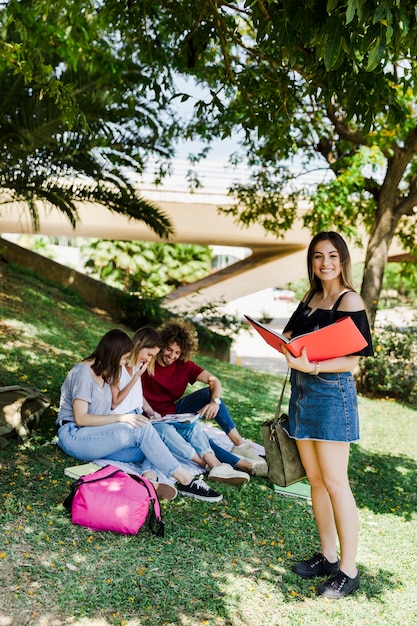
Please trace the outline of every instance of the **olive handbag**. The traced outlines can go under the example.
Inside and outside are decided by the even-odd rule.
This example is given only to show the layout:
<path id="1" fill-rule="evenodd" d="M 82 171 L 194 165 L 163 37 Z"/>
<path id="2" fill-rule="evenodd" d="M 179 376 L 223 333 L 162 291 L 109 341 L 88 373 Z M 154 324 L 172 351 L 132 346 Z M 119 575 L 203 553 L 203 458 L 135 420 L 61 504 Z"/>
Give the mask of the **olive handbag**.
<path id="1" fill-rule="evenodd" d="M 269 468 L 268 475 L 269 480 L 275 484 L 282 487 L 286 487 L 302 480 L 306 477 L 306 474 L 300 458 L 295 440 L 290 438 L 284 430 L 284 426 L 289 416 L 281 412 L 281 407 L 289 372 L 289 369 L 282 389 L 275 416 L 273 419 L 266 421 L 262 424 L 262 433 L 265 451 L 266 460 Z"/>

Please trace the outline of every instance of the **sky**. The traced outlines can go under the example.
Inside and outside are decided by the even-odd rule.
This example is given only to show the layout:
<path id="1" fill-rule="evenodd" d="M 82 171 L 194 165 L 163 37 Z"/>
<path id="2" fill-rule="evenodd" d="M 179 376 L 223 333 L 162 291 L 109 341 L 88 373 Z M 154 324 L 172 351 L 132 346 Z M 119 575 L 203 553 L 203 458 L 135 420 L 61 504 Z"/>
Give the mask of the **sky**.
<path id="1" fill-rule="evenodd" d="M 197 173 L 207 193 L 227 194 L 229 188 L 233 182 L 242 182 L 250 180 L 250 170 L 244 163 L 237 168 L 230 166 L 229 161 L 230 155 L 236 152 L 243 153 L 239 143 L 239 135 L 237 131 L 234 136 L 223 140 L 215 139 L 210 145 L 209 155 L 197 165 L 191 165 L 188 160 L 189 154 L 198 154 L 207 144 L 197 141 L 184 141 L 179 143 L 176 148 L 176 156 L 172 164 L 173 174 L 163 182 L 162 188 L 167 190 L 184 191 L 189 191 L 189 184 L 187 180 L 187 172 L 191 169 Z M 179 113 L 187 120 L 191 117 L 193 107 L 197 99 L 204 98 L 204 90 L 193 82 L 191 78 L 177 77 L 177 93 L 187 93 L 191 95 L 189 99 L 183 102 L 178 97 L 176 104 Z M 300 185 L 311 186 L 324 178 L 324 170 L 316 170 L 300 178 Z M 144 178 L 145 186 L 152 186 L 152 161 L 149 166 Z M 322 167 L 324 163 L 317 161 L 317 167 Z M 297 166 L 297 161 L 294 161 L 294 170 L 302 165 Z"/>

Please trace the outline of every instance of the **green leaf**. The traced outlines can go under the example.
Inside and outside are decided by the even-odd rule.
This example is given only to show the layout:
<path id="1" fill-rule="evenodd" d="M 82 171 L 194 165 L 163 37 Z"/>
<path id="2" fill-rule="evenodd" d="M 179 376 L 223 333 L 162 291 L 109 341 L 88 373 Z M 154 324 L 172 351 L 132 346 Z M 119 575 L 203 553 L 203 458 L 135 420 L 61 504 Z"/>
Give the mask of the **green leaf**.
<path id="1" fill-rule="evenodd" d="M 338 62 L 342 47 L 342 40 L 344 33 L 343 27 L 339 16 L 334 16 L 329 19 L 329 30 L 326 41 L 324 59 L 326 70 L 328 71 L 334 68 Z"/>
<path id="2" fill-rule="evenodd" d="M 367 69 L 368 73 L 374 71 L 381 61 L 383 57 L 386 50 L 386 40 L 384 36 L 378 38 L 375 46 L 370 50 L 368 58 Z"/>
<path id="3" fill-rule="evenodd" d="M 346 14 L 346 25 L 348 25 L 353 19 L 355 15 L 356 9 L 356 0 L 349 0 L 347 9 Z"/>
<path id="4" fill-rule="evenodd" d="M 328 0 L 326 9 L 329 14 L 335 9 L 336 9 L 338 4 L 338 0 Z"/>
<path id="5" fill-rule="evenodd" d="M 386 18 L 388 13 L 390 14 L 386 1 L 381 1 L 377 7 L 374 14 L 373 20 L 373 24 L 374 24 L 380 21 L 385 18 Z"/>

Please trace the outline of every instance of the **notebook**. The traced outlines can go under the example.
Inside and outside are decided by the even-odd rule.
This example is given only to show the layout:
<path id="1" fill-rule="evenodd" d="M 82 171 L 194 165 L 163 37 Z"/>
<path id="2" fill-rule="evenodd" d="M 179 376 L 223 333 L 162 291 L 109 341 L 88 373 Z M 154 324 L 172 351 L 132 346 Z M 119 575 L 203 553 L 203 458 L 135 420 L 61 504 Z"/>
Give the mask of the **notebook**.
<path id="1" fill-rule="evenodd" d="M 253 327 L 263 338 L 270 346 L 281 352 L 284 345 L 294 357 L 299 357 L 303 348 L 307 348 L 307 355 L 310 361 L 320 361 L 334 358 L 356 353 L 368 345 L 365 339 L 355 324 L 350 316 L 346 316 L 329 325 L 314 331 L 289 339 L 276 331 L 245 315 L 246 318 Z"/>
<path id="2" fill-rule="evenodd" d="M 301 481 L 287 487 L 281 487 L 274 484 L 273 487 L 274 492 L 284 495 L 292 497 L 296 497 L 311 500 L 311 489 L 309 483 L 305 481 Z"/>
<path id="3" fill-rule="evenodd" d="M 83 464 L 69 467 L 64 469 L 64 473 L 68 476 L 76 479 L 82 476 L 87 475 L 93 473 L 102 467 L 92 462 Z"/>

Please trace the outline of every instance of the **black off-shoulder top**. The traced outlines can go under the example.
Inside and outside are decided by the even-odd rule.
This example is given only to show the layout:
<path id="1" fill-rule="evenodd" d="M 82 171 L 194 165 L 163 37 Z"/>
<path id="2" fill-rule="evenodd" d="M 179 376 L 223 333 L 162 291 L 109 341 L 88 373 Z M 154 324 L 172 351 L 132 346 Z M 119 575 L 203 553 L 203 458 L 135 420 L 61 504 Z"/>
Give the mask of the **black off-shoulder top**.
<path id="1" fill-rule="evenodd" d="M 309 302 L 315 293 L 311 293 L 305 302 L 301 302 L 290 318 L 285 327 L 283 332 L 292 332 L 293 338 L 329 325 L 346 316 L 351 317 L 353 321 L 368 343 L 366 347 L 359 351 L 351 354 L 357 356 L 374 356 L 371 333 L 367 315 L 364 309 L 359 311 L 350 312 L 337 309 L 344 295 L 349 292 L 344 292 L 338 299 L 331 310 L 321 309 L 316 309 L 312 314 Z"/>

